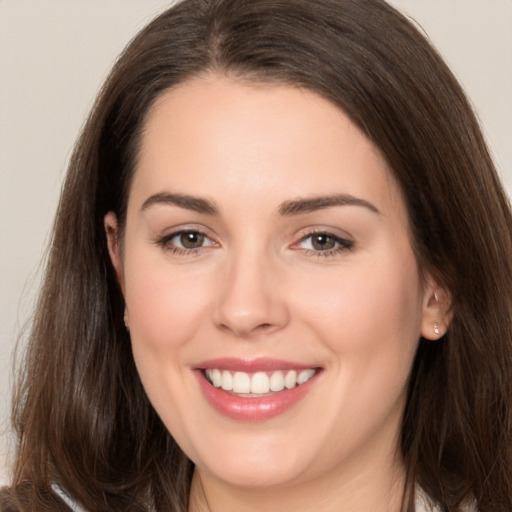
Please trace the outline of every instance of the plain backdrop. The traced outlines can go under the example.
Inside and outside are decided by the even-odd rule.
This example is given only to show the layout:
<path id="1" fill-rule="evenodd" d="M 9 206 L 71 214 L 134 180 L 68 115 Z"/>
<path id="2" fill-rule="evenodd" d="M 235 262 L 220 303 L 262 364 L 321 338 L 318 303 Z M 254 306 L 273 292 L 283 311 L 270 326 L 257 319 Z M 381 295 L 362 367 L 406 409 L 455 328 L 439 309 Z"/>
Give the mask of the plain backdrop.
<path id="1" fill-rule="evenodd" d="M 0 484 L 7 482 L 7 448 L 11 439 L 7 415 L 13 371 L 11 354 L 16 341 L 29 321 L 40 277 L 40 263 L 49 234 L 62 180 L 73 143 L 101 84 L 117 55 L 138 30 L 172 2 L 158 0 L 0 0 Z M 512 186 L 512 0 L 391 0 L 393 4 L 412 17 L 421 29 L 426 32 L 464 86 L 476 109 L 496 162 L 510 195 Z"/>

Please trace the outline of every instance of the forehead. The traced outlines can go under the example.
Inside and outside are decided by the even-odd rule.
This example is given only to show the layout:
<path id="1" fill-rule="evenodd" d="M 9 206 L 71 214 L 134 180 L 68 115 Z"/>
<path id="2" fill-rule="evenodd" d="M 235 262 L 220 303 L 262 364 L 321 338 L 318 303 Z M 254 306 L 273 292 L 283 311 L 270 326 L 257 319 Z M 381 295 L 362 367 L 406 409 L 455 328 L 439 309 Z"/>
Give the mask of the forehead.
<path id="1" fill-rule="evenodd" d="M 381 153 L 361 132 L 340 108 L 313 92 L 286 85 L 240 83 L 224 76 L 210 75 L 186 82 L 166 92 L 156 101 L 147 117 L 133 184 L 133 198 L 141 204 L 145 196 L 167 190 L 207 196 L 217 195 L 221 198 L 231 190 L 249 205 L 251 200 L 273 199 L 280 201 L 296 196 L 342 193 L 359 196 L 372 195 L 374 200 L 400 202 L 399 190 Z"/>

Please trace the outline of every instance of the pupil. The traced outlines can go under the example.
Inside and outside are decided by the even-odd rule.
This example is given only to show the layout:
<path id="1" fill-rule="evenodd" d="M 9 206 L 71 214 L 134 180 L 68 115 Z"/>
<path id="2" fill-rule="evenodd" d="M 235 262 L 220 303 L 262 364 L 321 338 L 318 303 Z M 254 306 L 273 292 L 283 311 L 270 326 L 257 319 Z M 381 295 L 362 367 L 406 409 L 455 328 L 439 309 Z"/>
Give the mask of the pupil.
<path id="1" fill-rule="evenodd" d="M 333 238 L 327 235 L 321 234 L 320 235 L 316 235 L 313 239 L 312 244 L 315 249 L 320 250 L 326 250 L 333 249 L 335 244 L 335 242 Z"/>
<path id="2" fill-rule="evenodd" d="M 181 234 L 180 241 L 184 248 L 194 249 L 192 248 L 198 248 L 202 246 L 204 241 L 204 235 L 194 232 L 190 232 Z"/>

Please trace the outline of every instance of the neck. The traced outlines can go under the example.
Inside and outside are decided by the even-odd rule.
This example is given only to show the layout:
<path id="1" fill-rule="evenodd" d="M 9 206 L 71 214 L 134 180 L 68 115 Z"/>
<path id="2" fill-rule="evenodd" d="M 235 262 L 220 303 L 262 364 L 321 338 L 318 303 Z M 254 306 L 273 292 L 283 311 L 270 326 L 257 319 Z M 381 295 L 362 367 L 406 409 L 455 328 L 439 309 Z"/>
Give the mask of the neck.
<path id="1" fill-rule="evenodd" d="M 361 468 L 360 463 L 358 472 L 351 471 L 355 468 L 342 468 L 335 474 L 320 476 L 316 479 L 283 485 L 262 488 L 233 486 L 214 477 L 196 468 L 192 482 L 189 512 L 254 512 L 264 510 L 268 512 L 280 512 L 284 510 L 292 510 L 296 512 L 304 512 L 314 510 L 320 512 L 369 512 L 399 512 L 401 508 L 405 478 L 405 471 L 402 463 L 387 457 L 383 464 L 371 465 Z"/>

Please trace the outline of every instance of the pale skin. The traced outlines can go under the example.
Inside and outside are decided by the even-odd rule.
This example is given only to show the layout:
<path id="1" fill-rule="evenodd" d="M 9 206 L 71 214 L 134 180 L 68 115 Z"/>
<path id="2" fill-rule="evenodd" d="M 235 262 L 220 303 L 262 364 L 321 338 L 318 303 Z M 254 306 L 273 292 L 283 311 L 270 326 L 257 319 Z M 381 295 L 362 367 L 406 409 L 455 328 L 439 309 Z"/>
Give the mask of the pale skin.
<path id="1" fill-rule="evenodd" d="M 422 278 L 411 246 L 407 213 L 401 193 L 381 155 L 340 109 L 315 94 L 286 85 L 257 85 L 214 74 L 189 81 L 161 95 L 149 114 L 128 202 L 127 220 L 121 248 L 116 216 L 111 212 L 104 218 L 110 253 L 126 302 L 126 313 L 135 361 L 148 397 L 171 434 L 196 466 L 191 492 L 190 512 L 206 510 L 227 512 L 294 511 L 394 512 L 400 509 L 405 472 L 397 448 L 409 372 L 420 335 L 434 342 L 446 332 L 448 293 L 426 273 Z M 201 360 L 230 357 L 248 360 L 266 356 L 321 369 L 307 395 L 283 413 L 263 421 L 237 421 L 221 414 L 204 399 L 192 370 Z"/>

